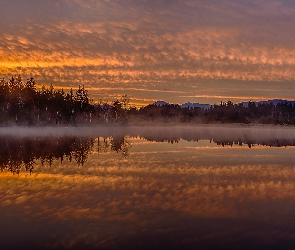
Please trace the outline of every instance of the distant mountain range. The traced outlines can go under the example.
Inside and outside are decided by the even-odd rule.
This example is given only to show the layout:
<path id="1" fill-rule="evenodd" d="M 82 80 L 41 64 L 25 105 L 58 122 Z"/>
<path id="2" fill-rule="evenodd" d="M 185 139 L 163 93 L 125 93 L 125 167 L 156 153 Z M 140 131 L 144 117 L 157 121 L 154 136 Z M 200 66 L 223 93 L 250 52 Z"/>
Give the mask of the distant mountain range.
<path id="1" fill-rule="evenodd" d="M 272 100 L 265 101 L 253 102 L 257 105 L 256 106 L 259 104 L 271 104 L 271 103 L 276 106 L 278 104 L 284 103 L 291 104 L 293 106 L 295 105 L 295 101 L 291 101 L 279 99 L 274 99 Z M 248 103 L 250 102 L 242 102 L 242 103 L 244 107 L 248 107 Z"/>
<path id="2" fill-rule="evenodd" d="M 193 103 L 189 102 L 182 104 L 171 104 L 164 101 L 158 101 L 153 104 L 154 105 L 158 106 L 169 105 L 178 105 L 182 108 L 199 108 L 208 109 L 213 105 L 207 104 Z"/>
<path id="3" fill-rule="evenodd" d="M 214 105 L 207 104 L 193 103 L 189 102 L 182 104 L 174 104 L 168 103 L 164 101 L 158 101 L 152 104 L 157 106 L 170 105 L 178 105 L 182 108 L 196 108 L 209 109 L 209 108 Z M 291 101 L 279 99 L 272 99 L 274 100 L 263 101 L 253 102 L 257 105 L 256 106 L 259 104 L 268 104 L 272 103 L 276 106 L 277 104 L 286 103 L 290 104 L 293 106 L 295 105 L 295 101 Z M 242 103 L 244 107 L 248 107 L 248 103 L 250 102 L 242 102 Z"/>

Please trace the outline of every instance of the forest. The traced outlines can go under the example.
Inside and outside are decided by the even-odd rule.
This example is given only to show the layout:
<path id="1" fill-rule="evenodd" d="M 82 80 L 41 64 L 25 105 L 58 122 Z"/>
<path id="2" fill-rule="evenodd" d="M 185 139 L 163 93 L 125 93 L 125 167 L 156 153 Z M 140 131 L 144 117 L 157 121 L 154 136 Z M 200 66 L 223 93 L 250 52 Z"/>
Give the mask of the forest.
<path id="1" fill-rule="evenodd" d="M 234 104 L 231 100 L 226 102 L 221 102 L 219 105 L 215 104 L 208 109 L 196 107 L 197 108 L 184 108 L 174 104 L 168 104 L 160 106 L 153 105 L 149 105 L 137 110 L 131 112 L 133 116 L 135 116 L 139 119 L 150 121 L 174 122 L 187 123 L 197 123 L 202 124 L 215 123 L 222 123 L 263 124 L 286 125 L 295 125 L 295 106 L 288 102 L 284 102 L 276 104 L 271 103 L 257 103 L 250 101 L 245 105 L 241 103 Z"/>
<path id="2" fill-rule="evenodd" d="M 257 103 L 249 101 L 247 105 L 240 103 L 235 104 L 230 101 L 212 105 L 209 109 L 201 108 L 183 108 L 176 104 L 172 104 L 158 105 L 152 104 L 139 108 L 131 107 L 129 103 L 130 99 L 127 95 L 123 95 L 120 99 L 115 100 L 111 103 L 104 102 L 94 103 L 91 99 L 87 90 L 81 85 L 75 90 L 71 89 L 67 93 L 62 89 L 55 89 L 52 83 L 48 88 L 43 85 L 41 89 L 37 89 L 36 83 L 33 77 L 23 81 L 20 75 L 6 80 L 4 78 L 0 80 L 0 123 L 2 126 L 15 125 L 28 126 L 69 125 L 86 125 L 109 124 L 118 124 L 122 125 L 131 124 L 138 124 L 139 122 L 188 123 L 239 123 L 248 124 L 252 123 L 259 124 L 278 124 L 295 125 L 295 106 L 288 102 L 284 102 L 276 104 L 270 103 Z"/>
<path id="3" fill-rule="evenodd" d="M 3 125 L 63 125 L 76 125 L 104 123 L 114 123 L 127 124 L 127 107 L 129 100 L 127 96 L 123 96 L 120 100 L 116 100 L 111 104 L 106 103 L 94 104 L 91 100 L 87 91 L 83 86 L 79 86 L 77 90 L 70 89 L 68 93 L 61 89 L 55 89 L 52 83 L 48 88 L 43 85 L 41 89 L 37 89 L 35 79 L 32 77 L 23 82 L 21 76 L 15 76 L 8 80 L 0 79 L 0 123 Z"/>

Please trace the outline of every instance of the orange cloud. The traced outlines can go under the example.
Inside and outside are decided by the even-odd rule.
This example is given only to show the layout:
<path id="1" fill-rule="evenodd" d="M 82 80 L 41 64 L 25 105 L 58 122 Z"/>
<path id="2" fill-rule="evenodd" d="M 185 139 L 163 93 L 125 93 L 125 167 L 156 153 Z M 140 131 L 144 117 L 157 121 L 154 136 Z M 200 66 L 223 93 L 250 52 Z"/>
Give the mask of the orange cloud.
<path id="1" fill-rule="evenodd" d="M 165 5 L 159 2 L 156 6 L 145 3 L 134 5 L 132 1 L 125 2 L 124 9 L 129 16 L 119 15 L 118 10 L 120 3 L 105 1 L 98 3 L 76 1 L 72 3 L 67 2 L 66 6 L 76 8 L 79 18 L 75 19 L 70 16 L 66 20 L 61 17 L 50 20 L 45 19 L 37 22 L 32 18 L 18 24 L 12 29 L 5 29 L 4 34 L 0 39 L 0 75 L 7 77 L 14 74 L 33 75 L 44 83 L 54 83 L 58 85 L 72 86 L 83 82 L 87 87 L 102 88 L 112 85 L 115 89 L 122 85 L 128 87 L 141 86 L 145 89 L 158 89 L 164 86 L 191 86 L 200 80 L 225 80 L 244 81 L 247 86 L 247 81 L 274 82 L 294 81 L 295 57 L 294 36 L 288 31 L 292 29 L 294 6 L 287 6 L 282 2 L 270 3 L 263 1 L 255 4 L 226 1 L 219 2 L 215 1 L 185 1 L 180 7 L 177 2 Z M 173 99 L 181 100 L 175 91 Z M 220 86 L 216 91 L 218 92 L 226 87 Z M 243 96 L 241 91 L 237 96 Z"/>

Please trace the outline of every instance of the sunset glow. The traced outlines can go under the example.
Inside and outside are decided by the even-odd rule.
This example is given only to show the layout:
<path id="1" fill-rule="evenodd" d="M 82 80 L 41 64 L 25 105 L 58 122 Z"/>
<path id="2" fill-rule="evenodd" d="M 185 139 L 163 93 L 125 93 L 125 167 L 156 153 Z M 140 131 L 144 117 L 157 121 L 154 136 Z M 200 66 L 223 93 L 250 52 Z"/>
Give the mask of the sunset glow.
<path id="1" fill-rule="evenodd" d="M 132 103 L 138 106 L 160 100 L 176 103 L 196 102 L 213 104 L 229 100 L 235 101 L 264 100 L 277 98 L 294 100 L 295 42 L 294 28 L 295 18 L 295 3 L 287 0 L 236 1 L 228 0 L 199 1 L 185 0 L 137 1 L 133 0 L 119 1 L 95 0 L 53 1 L 19 0 L 9 1 L 3 0 L 0 4 L 2 12 L 0 19 L 1 23 L 0 50 L 0 77 L 8 78 L 19 73 L 23 78 L 34 77 L 39 85 L 51 84 L 65 88 L 76 88 L 80 83 L 90 90 L 90 94 L 95 101 L 101 99 L 112 101 L 125 93 L 129 95 Z"/>

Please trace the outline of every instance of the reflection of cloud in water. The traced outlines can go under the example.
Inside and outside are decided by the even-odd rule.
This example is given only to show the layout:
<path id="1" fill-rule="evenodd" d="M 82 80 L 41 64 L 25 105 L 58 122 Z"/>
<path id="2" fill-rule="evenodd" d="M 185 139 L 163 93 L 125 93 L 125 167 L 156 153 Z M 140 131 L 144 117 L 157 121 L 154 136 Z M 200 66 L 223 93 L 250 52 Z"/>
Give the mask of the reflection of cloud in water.
<path id="1" fill-rule="evenodd" d="M 79 214 L 85 208 L 89 209 L 93 212 L 84 214 L 83 218 L 90 218 L 98 216 L 101 212 L 105 211 L 109 216 L 111 211 L 116 214 L 122 212 L 124 208 L 127 209 L 139 208 L 145 210 L 162 208 L 163 210 L 170 209 L 180 212 L 184 212 L 196 215 L 214 215 L 217 210 L 220 215 L 237 216 L 237 208 L 229 204 L 224 204 L 227 198 L 229 203 L 235 200 L 246 204 L 250 201 L 265 202 L 271 202 L 272 200 L 294 198 L 294 175 L 290 176 L 290 171 L 286 170 L 286 181 L 282 181 L 275 177 L 268 179 L 268 172 L 270 169 L 263 170 L 265 173 L 250 180 L 246 180 L 243 178 L 249 178 L 253 171 L 258 172 L 262 169 L 256 166 L 245 173 L 243 177 L 233 181 L 232 179 L 238 176 L 238 169 L 233 169 L 226 175 L 223 170 L 219 175 L 214 171 L 210 172 L 206 170 L 194 175 L 190 172 L 190 177 L 179 174 L 171 174 L 167 177 L 154 173 L 139 173 L 129 174 L 127 177 L 119 176 L 88 177 L 76 176 L 65 177 L 61 175 L 47 176 L 49 175 L 39 175 L 29 182 L 33 186 L 27 187 L 28 182 L 28 178 L 21 178 L 17 180 L 13 180 L 13 186 L 7 185 L 7 180 L 2 179 L 6 186 L 9 186 L 10 190 L 0 203 L 3 205 L 16 205 L 22 203 L 26 203 L 27 212 L 31 213 L 34 211 L 49 216 L 55 216 L 50 209 L 37 211 L 36 208 L 42 208 L 34 205 L 41 203 L 47 203 L 53 208 L 54 203 L 49 204 L 55 200 L 56 211 L 61 219 L 69 219 L 76 216 L 74 211 L 78 208 Z M 64 208 L 59 207 L 57 200 L 61 201 L 66 199 L 69 204 Z M 69 206 L 72 213 L 68 213 Z M 183 183 L 184 178 L 188 183 Z M 213 174 L 214 179 L 210 180 Z M 34 200 L 34 204 L 29 204 Z M 175 180 L 178 176 L 179 181 Z M 191 182 L 193 178 L 195 183 Z M 276 174 L 280 174 L 279 170 Z"/>
<path id="2" fill-rule="evenodd" d="M 254 165 L 218 167 L 211 166 L 184 168 L 180 166 L 173 168 L 163 162 L 158 162 L 157 168 L 148 169 L 130 165 L 126 167 L 114 166 L 97 169 L 96 175 L 84 175 L 40 174 L 30 176 L 23 174 L 16 176 L 1 174 L 1 190 L 8 190 L 0 201 L 3 207 L 9 207 L 10 213 L 17 217 L 24 217 L 28 220 L 54 221 L 58 223 L 72 225 L 77 237 L 81 229 L 84 233 L 84 239 L 107 246 L 116 238 L 124 237 L 129 234 L 133 236 L 140 233 L 136 230 L 163 231 L 168 230 L 175 232 L 181 221 L 187 217 L 196 218 L 229 218 L 241 220 L 258 221 L 263 224 L 269 221 L 276 225 L 287 225 L 288 220 L 295 219 L 294 208 L 295 173 L 293 167 L 286 167 L 267 165 Z M 174 215 L 174 223 L 169 230 L 161 223 L 169 223 L 161 219 Z M 64 245 L 70 244 L 70 231 L 63 236 Z"/>
<path id="3" fill-rule="evenodd" d="M 217 247 L 236 246 L 243 241 L 249 247 L 262 242 L 267 243 L 270 239 L 276 243 L 287 241 L 294 243 L 294 219 L 295 161 L 294 148 L 273 148 L 258 146 L 252 148 L 235 146 L 231 147 L 220 147 L 206 141 L 197 142 L 181 140 L 177 144 L 159 143 L 150 143 L 145 139 L 140 139 L 138 131 L 132 130 L 129 134 L 128 140 L 133 147 L 129 156 L 125 159 L 114 151 L 90 153 L 83 166 L 73 168 L 70 162 L 66 161 L 62 164 L 58 161 L 53 162 L 51 167 L 41 164 L 40 159 L 36 160 L 35 171 L 31 175 L 23 172 L 16 176 L 4 171 L 0 175 L 0 207 L 2 214 L 6 219 L 0 226 L 0 240 L 5 243 L 19 232 L 18 241 L 28 242 L 34 234 L 36 241 L 40 239 L 40 247 L 56 248 L 60 247 L 75 248 L 82 247 L 128 248 L 128 243 L 139 248 L 169 247 L 176 246 L 180 248 L 187 246 L 193 248 L 204 244 L 215 243 Z M 217 136 L 218 129 L 202 128 L 179 129 L 177 136 L 184 139 L 189 131 L 194 139 L 202 140 Z M 241 134 L 253 135 L 260 134 L 261 128 L 254 128 L 254 131 L 247 132 L 249 128 L 243 128 Z M 278 134 L 276 128 L 271 128 L 261 137 L 267 138 L 272 135 L 277 138 Z M 158 135 L 151 132 L 151 128 L 143 128 L 141 137 Z M 110 135 L 115 135 L 112 127 L 108 132 L 104 131 L 100 138 L 101 142 Z M 288 133 L 293 140 L 293 129 L 282 129 L 281 135 L 283 139 Z M 166 138 L 173 138 L 174 129 L 166 128 Z M 222 137 L 234 130 L 225 129 Z M 94 144 L 98 147 L 98 140 L 94 140 Z"/>
<path id="4" fill-rule="evenodd" d="M 0 165 L 1 169 L 8 169 L 12 172 L 19 173 L 22 167 L 27 171 L 32 172 L 34 168 L 34 164 L 36 160 L 41 160 L 42 163 L 47 163 L 51 165 L 53 161 L 58 159 L 62 162 L 65 158 L 71 161 L 74 159 L 78 165 L 83 165 L 87 160 L 89 154 L 93 151 L 101 153 L 111 151 L 119 153 L 124 157 L 128 156 L 131 145 L 129 141 L 132 139 L 135 143 L 136 147 L 143 146 L 150 142 L 157 142 L 154 145 L 155 151 L 163 149 L 162 145 L 158 148 L 157 143 L 162 142 L 178 143 L 182 140 L 191 141 L 209 140 L 217 145 L 230 146 L 236 145 L 243 146 L 245 143 L 249 148 L 255 145 L 265 145 L 278 147 L 283 146 L 291 146 L 295 145 L 295 129 L 291 128 L 269 127 L 240 127 L 234 126 L 230 127 L 214 126 L 209 126 L 205 127 L 201 126 L 177 126 L 175 127 L 58 127 L 32 128 L 26 127 L 0 128 Z M 175 153 L 175 147 L 168 152 L 168 145 L 164 150 L 168 153 Z M 211 143 L 207 149 L 213 148 Z M 139 152 L 135 148 L 133 152 Z M 152 152 L 141 151 L 147 153 Z M 200 146 L 205 146 L 200 143 Z M 139 140 L 143 138 L 146 140 Z"/>

